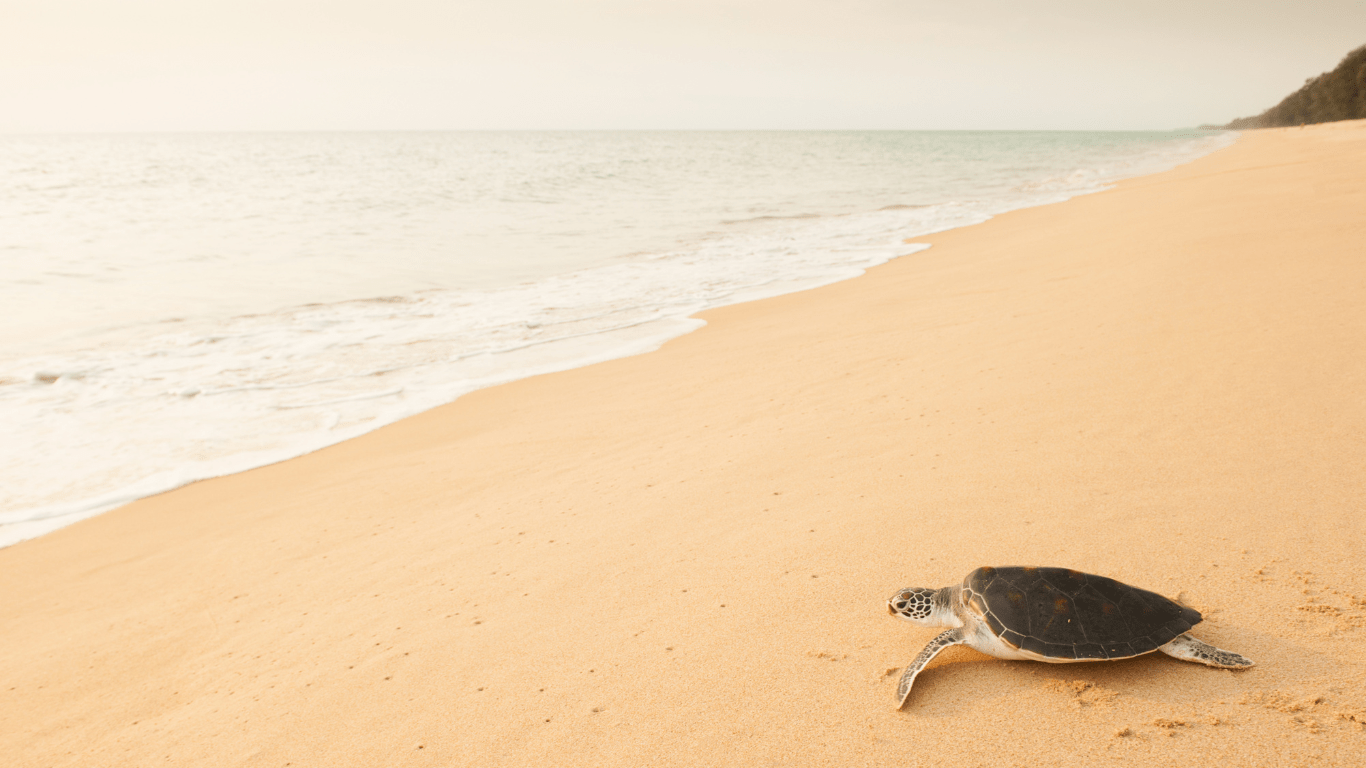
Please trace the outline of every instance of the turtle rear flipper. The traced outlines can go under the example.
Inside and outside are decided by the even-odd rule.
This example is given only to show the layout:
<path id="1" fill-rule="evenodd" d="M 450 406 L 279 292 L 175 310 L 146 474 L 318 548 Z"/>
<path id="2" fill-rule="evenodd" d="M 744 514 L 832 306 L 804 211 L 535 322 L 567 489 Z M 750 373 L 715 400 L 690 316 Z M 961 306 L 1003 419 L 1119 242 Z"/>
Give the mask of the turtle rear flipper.
<path id="1" fill-rule="evenodd" d="M 920 653 L 911 664 L 907 666 L 899 682 L 897 690 L 898 709 L 904 706 L 914 681 L 919 672 L 941 651 L 950 646 L 964 643 L 966 639 L 965 634 L 961 628 L 955 628 L 942 633 L 934 638 Z"/>
<path id="2" fill-rule="evenodd" d="M 1175 658 L 1221 668 L 1244 668 L 1254 666 L 1253 661 L 1239 654 L 1220 649 L 1199 640 L 1187 633 L 1183 633 L 1158 649 Z"/>

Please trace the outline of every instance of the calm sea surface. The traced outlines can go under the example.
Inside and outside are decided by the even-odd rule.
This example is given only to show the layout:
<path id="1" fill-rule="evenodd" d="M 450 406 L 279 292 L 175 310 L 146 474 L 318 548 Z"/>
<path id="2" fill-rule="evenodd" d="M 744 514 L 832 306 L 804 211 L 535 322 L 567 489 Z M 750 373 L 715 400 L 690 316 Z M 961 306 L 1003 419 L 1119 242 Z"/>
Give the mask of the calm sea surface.
<path id="1" fill-rule="evenodd" d="M 783 293 L 857 276 L 867 267 L 915 252 L 902 239 L 986 220 L 996 213 L 1098 190 L 1116 179 L 1166 169 L 1231 143 L 1230 133 L 1189 132 L 739 132 L 397 133 L 0 136 L 0 453 L 0 547 L 157 492 L 305 453 L 501 382 L 649 350 L 702 324 L 688 316 L 705 308 Z"/>

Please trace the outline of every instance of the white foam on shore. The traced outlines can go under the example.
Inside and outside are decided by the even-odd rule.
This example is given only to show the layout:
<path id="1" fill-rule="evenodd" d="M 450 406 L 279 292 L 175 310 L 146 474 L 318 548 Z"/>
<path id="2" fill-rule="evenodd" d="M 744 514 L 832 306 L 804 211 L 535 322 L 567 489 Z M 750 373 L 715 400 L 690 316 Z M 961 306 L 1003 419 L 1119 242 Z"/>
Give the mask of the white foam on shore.
<path id="1" fill-rule="evenodd" d="M 674 249 L 632 256 L 613 263 L 485 290 L 425 290 L 399 296 L 311 305 L 229 318 L 201 317 L 126 326 L 89 334 L 58 352 L 5 359 L 0 370 L 0 418 L 10 433 L 0 450 L 6 481 L 0 489 L 0 547 L 25 540 L 135 500 L 194 482 L 299 456 L 437 406 L 484 387 L 649 351 L 704 324 L 692 316 L 704 309 L 806 289 L 858 276 L 870 267 L 921 250 L 902 240 L 987 220 L 1005 210 L 1054 202 L 1101 189 L 1117 178 L 1159 170 L 1226 145 L 1231 137 L 1212 137 L 1144 155 L 1112 169 L 1073 169 L 1015 184 L 1005 193 L 914 206 L 892 205 L 855 214 L 768 216 L 728 223 Z"/>

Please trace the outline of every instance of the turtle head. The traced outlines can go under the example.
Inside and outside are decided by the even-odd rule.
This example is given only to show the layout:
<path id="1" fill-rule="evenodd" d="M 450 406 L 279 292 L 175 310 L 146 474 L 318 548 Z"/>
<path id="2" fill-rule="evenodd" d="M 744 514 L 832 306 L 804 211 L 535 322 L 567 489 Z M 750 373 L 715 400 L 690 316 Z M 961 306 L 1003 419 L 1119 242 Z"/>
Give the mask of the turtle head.
<path id="1" fill-rule="evenodd" d="M 900 590 L 888 599 L 888 610 L 890 614 L 922 626 L 935 627 L 948 626 L 946 627 L 962 626 L 952 609 L 954 593 L 958 587 L 948 587 L 940 589 L 909 587 Z"/>

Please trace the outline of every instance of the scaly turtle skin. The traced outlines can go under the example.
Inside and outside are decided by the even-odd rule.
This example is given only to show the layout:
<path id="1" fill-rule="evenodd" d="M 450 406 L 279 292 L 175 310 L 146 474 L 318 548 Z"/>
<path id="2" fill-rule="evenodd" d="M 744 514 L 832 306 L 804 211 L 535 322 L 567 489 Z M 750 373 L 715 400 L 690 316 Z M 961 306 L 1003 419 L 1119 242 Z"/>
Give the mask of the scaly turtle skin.
<path id="1" fill-rule="evenodd" d="M 1179 659 L 1225 668 L 1247 668 L 1254 663 L 1241 655 L 1215 648 L 1186 633 L 1203 619 L 1200 613 L 1157 594 L 1104 577 L 1061 568 L 1033 567 L 982 567 L 971 572 L 960 585 L 940 589 L 908 588 L 899 591 L 888 600 L 889 613 L 922 626 L 951 627 L 932 640 L 904 672 L 897 689 L 899 706 L 904 705 L 917 674 L 944 648 L 963 643 L 998 658 L 1064 663 L 1129 658 L 1158 650 Z"/>

